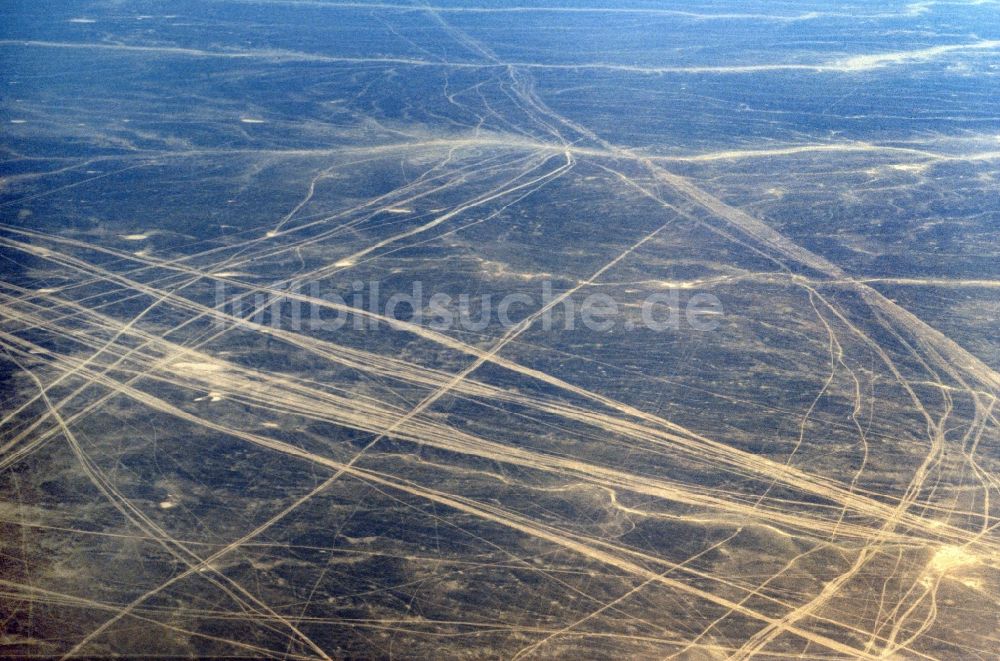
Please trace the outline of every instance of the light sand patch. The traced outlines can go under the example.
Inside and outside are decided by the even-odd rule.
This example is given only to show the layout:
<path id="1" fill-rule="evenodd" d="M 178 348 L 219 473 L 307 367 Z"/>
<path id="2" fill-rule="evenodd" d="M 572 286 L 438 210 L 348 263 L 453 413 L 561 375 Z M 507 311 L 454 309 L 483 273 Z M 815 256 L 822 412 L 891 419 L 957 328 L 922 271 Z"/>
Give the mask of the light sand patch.
<path id="1" fill-rule="evenodd" d="M 859 55 L 843 59 L 836 62 L 830 68 L 839 69 L 845 71 L 864 71 L 889 65 L 910 62 L 931 60 L 940 55 L 958 51 L 985 50 L 993 50 L 1000 47 L 1000 40 L 982 40 L 974 43 L 936 46 L 922 49 L 874 54 Z"/>
<path id="2" fill-rule="evenodd" d="M 893 170 L 919 174 L 924 172 L 929 168 L 929 164 L 923 163 L 919 164 L 896 164 L 889 166 Z"/>
<path id="3" fill-rule="evenodd" d="M 977 564 L 978 559 L 961 546 L 949 545 L 939 549 L 932 558 L 927 568 L 932 572 L 939 574 L 945 574 L 956 570 L 962 568 Z"/>
<path id="4" fill-rule="evenodd" d="M 172 364 L 173 370 L 200 373 L 212 373 L 222 371 L 225 369 L 222 365 L 210 362 L 195 362 L 183 361 Z"/>

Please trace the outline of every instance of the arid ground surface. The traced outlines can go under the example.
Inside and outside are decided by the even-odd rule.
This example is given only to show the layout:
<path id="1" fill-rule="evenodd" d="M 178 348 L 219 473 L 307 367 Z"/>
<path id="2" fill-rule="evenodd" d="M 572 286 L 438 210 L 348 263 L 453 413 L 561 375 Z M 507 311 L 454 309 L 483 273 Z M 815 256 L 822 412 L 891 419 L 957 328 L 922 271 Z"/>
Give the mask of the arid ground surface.
<path id="1" fill-rule="evenodd" d="M 444 1 L 433 5 L 293 0 L 3 2 L 0 18 L 0 655 L 20 659 L 125 656 L 423 659 L 992 659 L 1000 655 L 1000 5 L 994 2 L 595 2 Z"/>

